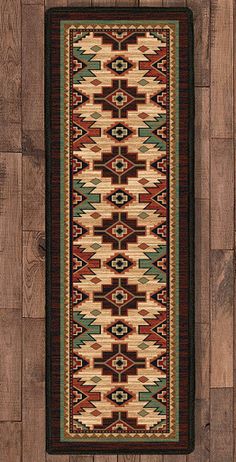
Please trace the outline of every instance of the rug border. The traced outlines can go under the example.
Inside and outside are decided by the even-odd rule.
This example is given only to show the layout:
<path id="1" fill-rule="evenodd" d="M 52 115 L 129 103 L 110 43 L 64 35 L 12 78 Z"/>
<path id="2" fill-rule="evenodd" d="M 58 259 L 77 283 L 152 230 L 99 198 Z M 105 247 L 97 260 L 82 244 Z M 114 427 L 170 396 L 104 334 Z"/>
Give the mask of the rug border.
<path id="1" fill-rule="evenodd" d="M 194 224 L 195 219 L 194 208 L 194 118 L 195 111 L 194 104 L 194 51 L 193 28 L 193 13 L 191 9 L 187 7 L 137 7 L 133 8 L 127 7 L 118 8 L 108 7 L 55 7 L 48 9 L 45 13 L 45 98 L 44 102 L 45 106 L 45 154 L 46 166 L 45 170 L 46 200 L 45 216 L 46 224 L 46 271 L 45 275 L 46 297 L 46 353 L 45 357 L 46 361 L 46 451 L 50 454 L 75 454 L 79 455 L 114 454 L 171 454 L 190 454 L 194 449 L 195 433 L 194 424 L 195 380 L 195 330 L 194 275 L 194 249 L 195 245 Z M 189 96 L 188 101 L 189 116 L 188 125 L 188 146 L 187 153 L 189 160 L 189 175 L 188 179 L 189 205 L 188 211 L 189 223 L 189 240 L 188 244 L 189 254 L 189 288 L 188 292 L 189 308 L 189 349 L 190 353 L 189 362 L 189 420 L 188 424 L 189 432 L 189 443 L 188 448 L 184 450 L 180 449 L 164 450 L 159 449 L 131 450 L 110 449 L 97 451 L 91 450 L 79 450 L 78 447 L 69 448 L 64 443 L 60 443 L 60 448 L 54 446 L 52 442 L 51 425 L 51 421 L 52 417 L 51 412 L 51 374 L 50 359 L 52 330 L 51 315 L 51 177 L 52 173 L 50 152 L 51 136 L 50 113 L 51 115 L 51 71 L 50 60 L 51 56 L 50 19 L 54 12 L 63 13 L 72 12 L 85 12 L 108 12 L 125 11 L 130 12 L 145 11 L 143 12 L 152 11 L 156 13 L 161 12 L 185 12 L 188 18 L 188 27 L 189 41 L 188 52 L 189 68 L 188 91 Z"/>

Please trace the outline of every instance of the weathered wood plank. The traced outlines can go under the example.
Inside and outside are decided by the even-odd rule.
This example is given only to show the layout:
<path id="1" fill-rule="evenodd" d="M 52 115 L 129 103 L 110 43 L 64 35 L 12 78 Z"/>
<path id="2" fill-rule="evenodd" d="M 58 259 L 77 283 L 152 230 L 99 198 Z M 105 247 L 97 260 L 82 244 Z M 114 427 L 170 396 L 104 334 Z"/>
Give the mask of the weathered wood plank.
<path id="1" fill-rule="evenodd" d="M 21 164 L 22 156 L 18 153 L 0 153 L 0 243 L 0 258 L 2 270 L 0 277 L 0 308 L 11 309 L 21 309 L 21 296 L 22 292 L 21 285 L 22 274 L 21 263 L 22 244 L 21 227 L 21 196 L 22 192 L 21 179 Z"/>
<path id="2" fill-rule="evenodd" d="M 44 230 L 44 44 L 43 40 L 44 34 L 44 5 L 23 5 L 22 10 L 22 45 L 24 52 L 22 58 L 22 109 L 23 119 L 22 123 L 23 135 L 23 230 Z"/>
<path id="3" fill-rule="evenodd" d="M 23 234 L 23 317 L 32 317 L 39 318 L 45 316 L 45 240 L 44 233 L 40 232 L 29 232 L 25 231 Z"/>
<path id="4" fill-rule="evenodd" d="M 128 454 L 126 455 L 118 455 L 118 462 L 141 462 L 141 456 L 139 455 Z"/>
<path id="5" fill-rule="evenodd" d="M 209 314 L 210 310 L 209 305 L 209 280 L 210 276 L 209 271 L 210 249 L 209 248 L 210 244 L 209 227 L 209 199 L 197 199 L 195 202 L 195 229 L 197 230 L 195 238 L 195 265 L 197 270 L 195 272 L 195 305 L 196 321 L 207 323 L 209 322 Z"/>
<path id="6" fill-rule="evenodd" d="M 95 455 L 94 458 L 94 462 L 117 462 L 118 456 L 116 455 Z"/>
<path id="7" fill-rule="evenodd" d="M 210 391 L 209 386 L 210 379 L 209 375 L 210 351 L 210 343 L 209 324 L 196 323 L 195 338 L 196 352 L 195 356 L 196 372 L 196 390 L 195 394 L 196 398 L 195 403 L 195 436 L 196 434 L 195 443 L 195 449 L 193 453 L 188 456 L 187 461 L 190 462 L 209 462 L 209 449 L 210 445 L 209 436 L 210 424 L 209 426 L 210 418 Z"/>
<path id="8" fill-rule="evenodd" d="M 233 135 L 233 100 L 232 96 L 233 92 L 233 0 L 212 0 L 211 3 L 211 136 L 217 138 L 231 138 Z"/>
<path id="9" fill-rule="evenodd" d="M 92 455 L 83 455 L 79 456 L 75 455 L 71 455 L 69 459 L 70 462 L 93 462 L 94 458 Z"/>
<path id="10" fill-rule="evenodd" d="M 234 202 L 234 153 L 232 140 L 227 140 L 213 139 L 211 142 L 211 249 L 234 249 L 234 208 L 232 205 Z"/>
<path id="11" fill-rule="evenodd" d="M 210 145 L 209 134 L 210 122 L 209 118 L 210 104 L 210 95 L 209 88 L 195 88 L 195 141 L 196 139 L 195 148 L 195 197 L 202 199 L 209 199 L 209 181 L 210 173 L 209 169 L 210 161 Z"/>
<path id="12" fill-rule="evenodd" d="M 211 449 L 210 462 L 233 462 L 234 441 L 233 428 L 233 389 L 230 388 L 211 389 L 211 429 L 210 433 L 211 445 Z"/>
<path id="13" fill-rule="evenodd" d="M 68 455 L 50 455 L 46 453 L 46 462 L 70 462 L 69 457 Z"/>
<path id="14" fill-rule="evenodd" d="M 195 85 L 198 86 L 209 86 L 210 82 L 210 68 L 209 70 L 210 62 L 210 1 L 200 0 L 187 0 L 187 6 L 192 9 L 194 18 L 194 51 Z"/>
<path id="15" fill-rule="evenodd" d="M 21 64 L 21 4 L 20 0 L 2 0 L 0 4 L 0 151 L 21 151 Z"/>
<path id="16" fill-rule="evenodd" d="M 68 6 L 67 0 L 45 0 L 45 5 L 46 9 L 53 7 L 64 7 Z"/>
<path id="17" fill-rule="evenodd" d="M 140 462 L 163 462 L 163 456 L 161 455 L 141 455 L 140 458 Z"/>
<path id="18" fill-rule="evenodd" d="M 164 456 L 163 457 L 163 462 L 182 462 L 186 462 L 187 460 L 187 459 L 185 455 L 175 455 L 177 456 L 170 455 L 166 455 Z M 173 461 L 173 457 L 174 457 L 174 461 Z"/>
<path id="19" fill-rule="evenodd" d="M 233 332 L 234 304 L 234 256 L 233 251 L 213 250 L 211 253 L 211 387 L 229 387 L 233 386 Z"/>
<path id="20" fill-rule="evenodd" d="M 166 7 L 175 7 L 186 6 L 186 0 L 163 0 L 163 6 Z"/>
<path id="21" fill-rule="evenodd" d="M 45 339 L 44 324 L 44 320 L 36 319 L 24 318 L 23 323 L 23 436 L 22 442 L 23 456 L 23 462 L 32 462 L 32 454 L 34 462 L 44 462 L 46 457 L 45 452 L 45 369 L 44 364 L 45 360 L 44 349 Z"/>
<path id="22" fill-rule="evenodd" d="M 0 421 L 21 421 L 21 313 L 19 309 L 11 310 L 13 309 L 0 309 L 0 330 L 1 348 L 0 371 Z"/>
<path id="23" fill-rule="evenodd" d="M 0 422 L 0 462 L 21 462 L 21 423 L 17 422 Z"/>

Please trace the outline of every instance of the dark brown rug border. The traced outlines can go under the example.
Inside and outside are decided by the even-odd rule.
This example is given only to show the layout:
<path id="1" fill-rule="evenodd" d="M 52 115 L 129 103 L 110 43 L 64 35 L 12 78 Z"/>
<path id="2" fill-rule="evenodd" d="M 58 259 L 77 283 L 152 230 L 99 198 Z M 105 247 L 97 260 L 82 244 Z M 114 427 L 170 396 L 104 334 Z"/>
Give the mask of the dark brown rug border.
<path id="1" fill-rule="evenodd" d="M 189 454 L 194 448 L 194 262 L 194 158 L 193 153 L 194 107 L 193 44 L 193 12 L 187 8 L 156 8 L 152 7 L 126 8 L 101 8 L 51 8 L 46 12 L 45 23 L 45 117 L 46 143 L 46 240 L 47 244 L 46 279 L 46 394 L 46 432 L 47 452 L 53 454 Z M 180 229 L 180 344 L 180 442 L 144 443 L 134 442 L 134 449 L 129 442 L 109 443 L 93 443 L 96 447 L 91 450 L 91 443 L 60 442 L 59 394 L 60 390 L 59 377 L 59 302 L 59 290 L 60 284 L 58 273 L 54 268 L 59 268 L 60 259 L 59 238 L 60 232 L 59 181 L 59 167 L 60 139 L 58 135 L 60 127 L 59 106 L 60 77 L 59 72 L 59 22 L 63 19 L 78 19 L 78 14 L 81 19 L 97 18 L 104 19 L 175 19 L 180 21 L 180 101 L 180 214 L 181 218 Z"/>

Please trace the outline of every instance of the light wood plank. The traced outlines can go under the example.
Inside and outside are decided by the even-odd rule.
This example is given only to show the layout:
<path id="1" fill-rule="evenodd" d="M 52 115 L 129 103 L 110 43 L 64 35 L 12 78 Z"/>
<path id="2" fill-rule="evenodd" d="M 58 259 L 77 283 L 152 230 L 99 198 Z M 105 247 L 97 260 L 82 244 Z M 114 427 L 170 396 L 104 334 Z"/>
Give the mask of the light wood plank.
<path id="1" fill-rule="evenodd" d="M 92 455 L 83 455 L 79 456 L 75 455 L 71 455 L 69 458 L 69 462 L 93 462 L 94 458 Z"/>
<path id="2" fill-rule="evenodd" d="M 44 135 L 43 131 L 30 131 L 24 133 L 23 152 L 23 229 L 28 231 L 33 230 L 44 231 L 45 227 L 45 170 L 44 147 Z"/>
<path id="3" fill-rule="evenodd" d="M 21 462 L 21 424 L 17 422 L 0 422 L 0 462 Z"/>
<path id="4" fill-rule="evenodd" d="M 53 7 L 64 7 L 68 6 L 67 1 L 68 0 L 45 0 L 45 5 L 46 9 Z"/>
<path id="5" fill-rule="evenodd" d="M 233 305 L 234 299 L 234 258 L 233 251 L 215 250 L 211 252 L 211 387 L 229 387 L 233 386 L 233 325 L 234 309 Z"/>
<path id="6" fill-rule="evenodd" d="M 233 142 L 230 140 L 213 139 L 211 143 L 211 249 L 234 249 L 234 210 L 233 206 L 234 200 L 234 157 Z"/>
<path id="7" fill-rule="evenodd" d="M 233 448 L 234 444 L 233 425 L 233 388 L 222 388 L 220 389 L 211 389 L 211 430 L 210 434 L 211 442 L 211 449 L 210 462 L 233 462 Z"/>
<path id="8" fill-rule="evenodd" d="M 52 455 L 46 454 L 46 462 L 70 462 L 69 459 L 69 455 Z"/>
<path id="9" fill-rule="evenodd" d="M 187 461 L 187 457 L 184 455 L 174 455 L 176 456 L 170 455 L 167 455 L 163 456 L 163 462 L 185 462 Z"/>
<path id="10" fill-rule="evenodd" d="M 22 5 L 22 47 L 24 51 L 22 55 L 22 117 L 23 133 L 26 131 L 43 129 L 44 123 L 44 39 L 44 7 L 41 5 Z"/>
<path id="11" fill-rule="evenodd" d="M 118 456 L 116 455 L 95 455 L 94 458 L 94 462 L 117 462 L 118 458 Z"/>
<path id="12" fill-rule="evenodd" d="M 22 10 L 23 25 L 22 32 L 22 46 L 24 51 L 22 59 L 23 70 L 22 75 L 22 102 L 23 124 L 23 230 L 44 230 L 44 128 L 44 45 L 43 41 L 44 33 L 44 7 L 41 5 L 23 5 Z"/>
<path id="13" fill-rule="evenodd" d="M 163 462 L 163 456 L 161 455 L 141 455 L 140 458 L 140 462 Z"/>
<path id="14" fill-rule="evenodd" d="M 140 455 L 128 454 L 126 455 L 118 455 L 118 462 L 141 462 L 141 457 Z"/>
<path id="15" fill-rule="evenodd" d="M 177 7 L 186 6 L 186 1 L 184 0 L 163 0 L 163 6 L 166 7 Z"/>
<path id="16" fill-rule="evenodd" d="M 210 147 L 209 132 L 210 122 L 209 118 L 210 106 L 210 92 L 208 88 L 195 88 L 195 141 L 196 139 L 195 148 L 195 197 L 201 199 L 208 199 L 209 195 L 210 159 Z"/>
<path id="17" fill-rule="evenodd" d="M 13 310 L 9 309 L 8 310 L 2 309 L 0 311 L 0 333 L 1 345 L 0 368 L 0 421 L 21 421 L 21 312 L 17 309 Z"/>
<path id="18" fill-rule="evenodd" d="M 195 86 L 209 86 L 210 82 L 210 68 L 209 70 L 210 62 L 210 1 L 202 0 L 187 0 L 187 6 L 193 11 L 194 21 L 194 47 L 195 81 Z"/>
<path id="19" fill-rule="evenodd" d="M 23 437 L 22 442 L 23 458 L 23 462 L 32 462 L 32 454 L 34 462 L 44 462 L 46 458 L 45 451 L 45 369 L 44 365 L 45 361 L 44 348 L 45 337 L 44 326 L 44 320 L 25 318 L 23 321 L 23 406 Z"/>
<path id="20" fill-rule="evenodd" d="M 23 234 L 23 316 L 39 318 L 45 316 L 45 240 L 44 233 L 40 232 L 25 232 Z"/>
<path id="21" fill-rule="evenodd" d="M 209 217 L 209 201 L 206 199 L 197 199 L 195 202 L 195 228 L 196 232 L 195 241 L 195 264 L 196 268 L 195 275 L 195 305 L 196 321 L 207 323 L 209 322 L 209 314 L 210 310 L 209 305 L 209 280 L 210 276 L 209 271 L 210 249 L 209 248 L 210 244 Z"/>
<path id="22" fill-rule="evenodd" d="M 21 150 L 21 93 L 20 89 L 21 83 L 21 4 L 20 0 L 1 0 L 0 5 L 0 151 L 14 151 L 16 152 Z"/>
<path id="23" fill-rule="evenodd" d="M 21 196 L 22 192 L 21 181 L 21 154 L 17 153 L 0 153 L 0 243 L 0 260 L 2 269 L 0 277 L 0 308 L 11 309 L 21 309 L 21 280 L 22 276 L 21 261 L 22 248 L 21 227 Z"/>
<path id="24" fill-rule="evenodd" d="M 210 346 L 210 341 L 209 324 L 204 324 L 196 323 L 195 337 L 196 351 L 195 357 L 196 371 L 196 386 L 195 397 L 196 395 L 195 406 L 195 450 L 187 458 L 187 462 L 209 462 L 210 434 L 209 436 L 210 426 L 210 392 L 209 385 L 210 378 L 209 374 Z"/>
<path id="25" fill-rule="evenodd" d="M 80 7 L 85 6 L 85 7 L 90 6 L 92 6 L 92 0 L 67 0 L 67 5 L 70 6 Z"/>
<path id="26" fill-rule="evenodd" d="M 232 96 L 233 92 L 233 0 L 212 0 L 211 5 L 211 136 L 217 138 L 231 138 L 233 135 L 233 100 Z"/>
<path id="27" fill-rule="evenodd" d="M 44 0 L 22 0 L 22 4 L 25 5 L 44 5 Z"/>

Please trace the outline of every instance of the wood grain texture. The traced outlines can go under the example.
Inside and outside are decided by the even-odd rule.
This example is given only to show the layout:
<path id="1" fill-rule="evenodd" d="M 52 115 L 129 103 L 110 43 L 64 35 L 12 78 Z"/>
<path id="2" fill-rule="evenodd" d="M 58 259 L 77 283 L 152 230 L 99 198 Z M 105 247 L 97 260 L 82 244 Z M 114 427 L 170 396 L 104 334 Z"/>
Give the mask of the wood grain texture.
<path id="1" fill-rule="evenodd" d="M 212 0 L 211 5 L 211 136 L 215 138 L 229 138 L 233 136 L 233 100 L 232 96 L 233 88 L 233 0 Z"/>
<path id="2" fill-rule="evenodd" d="M 24 50 L 22 58 L 23 71 L 22 72 L 22 111 L 23 117 L 22 121 L 23 137 L 23 229 L 28 230 L 44 230 L 44 43 L 43 39 L 44 35 L 44 5 L 23 5 L 22 10 L 23 19 L 22 24 L 22 46 Z"/>
<path id="3" fill-rule="evenodd" d="M 203 87 L 205 86 L 209 86 L 210 82 L 210 2 L 203 0 L 187 0 L 187 6 L 193 11 L 194 21 L 194 51 L 195 73 L 195 85 Z"/>
<path id="4" fill-rule="evenodd" d="M 234 200 L 234 154 L 233 141 L 229 140 L 213 139 L 211 142 L 211 249 L 234 249 L 234 210 L 233 206 Z"/>
<path id="5" fill-rule="evenodd" d="M 0 462 L 21 462 L 21 423 L 17 422 L 0 422 Z"/>
<path id="6" fill-rule="evenodd" d="M 23 462 L 32 462 L 32 454 L 33 456 L 33 462 L 44 462 L 46 457 L 45 452 L 45 365 L 45 355 L 44 351 L 45 337 L 44 320 L 25 318 L 23 321 L 23 400 L 24 404 L 23 409 L 22 449 L 23 453 Z"/>
<path id="7" fill-rule="evenodd" d="M 22 188 L 21 183 L 21 153 L 0 153 L 0 257 L 2 270 L 0 274 L 0 308 L 9 309 L 21 309 L 22 287 L 21 289 L 22 267 L 22 259 L 21 222 L 22 218 L 21 199 Z"/>
<path id="8" fill-rule="evenodd" d="M 23 307 L 22 292 L 22 271 L 23 267 L 22 244 L 22 229 L 26 230 L 24 236 L 26 244 L 24 256 L 29 260 L 28 267 L 37 268 L 41 283 L 32 282 L 30 291 L 23 286 L 28 298 L 24 306 L 24 314 L 36 316 L 38 304 L 42 317 L 42 269 L 34 236 L 44 232 L 44 140 L 43 113 L 43 77 L 44 69 L 43 46 L 43 0 L 22 0 L 23 43 L 21 51 L 21 0 L 2 0 L 0 6 L 0 150 L 0 176 L 0 251 L 1 265 L 4 269 L 0 277 L 0 329 L 1 347 L 4 352 L 0 360 L 0 420 L 11 419 L 0 423 L 0 462 L 117 462 L 117 456 L 54 456 L 45 454 L 44 365 L 44 321 L 36 319 L 23 319 L 24 333 L 22 338 L 20 326 Z M 196 172 L 196 401 L 196 448 L 192 454 L 183 458 L 189 462 L 236 462 L 236 452 L 233 448 L 236 431 L 236 406 L 233 431 L 233 348 L 232 343 L 233 301 L 233 263 L 232 252 L 226 250 L 234 247 L 233 205 L 234 165 L 232 145 L 233 131 L 233 93 L 232 89 L 233 67 L 232 54 L 236 49 L 233 39 L 233 0 L 212 0 L 210 8 L 210 0 L 187 0 L 187 5 L 194 10 L 195 24 L 195 85 L 209 88 L 196 88 L 195 168 Z M 128 462 L 182 462 L 181 456 L 131 456 Z M 23 423 L 12 421 L 21 419 L 19 391 L 20 379 L 20 348 L 19 341 L 21 337 L 23 342 L 22 407 Z M 93 0 L 93 6 L 119 6 L 118 0 Z M 67 5 L 67 0 L 45 0 L 45 8 Z M 140 0 L 139 6 L 162 6 L 162 0 Z M 92 4 L 89 0 L 68 0 L 68 6 L 88 6 Z M 163 6 L 184 6 L 186 2 L 179 0 L 164 0 Z M 225 140 L 212 139 L 211 144 L 211 160 L 209 164 L 209 131 L 212 138 L 229 138 Z M 211 231 L 211 264 L 209 269 L 209 218 Z M 209 282 L 211 278 L 211 316 L 209 321 Z M 234 385 L 236 380 L 236 348 L 234 344 Z M 129 456 L 119 456 L 119 462 L 127 462 Z M 23 172 L 21 169 L 21 151 L 23 139 Z M 23 73 L 22 99 L 21 94 L 21 66 Z M 211 11 L 210 36 L 209 40 L 209 15 Z M 209 343 L 211 343 L 211 359 L 209 362 Z M 209 395 L 209 376 L 212 388 Z M 21 429 L 23 425 L 23 439 L 21 443 Z M 211 111 L 210 122 L 208 109 L 210 104 Z M 21 183 L 23 173 L 23 196 Z M 21 131 L 21 109 L 23 125 Z"/>
<path id="9" fill-rule="evenodd" d="M 45 237 L 43 232 L 31 232 L 25 231 L 23 234 L 23 317 L 30 317 L 41 318 L 45 316 L 45 243 Z"/>
<path id="10" fill-rule="evenodd" d="M 209 201 L 206 199 L 197 199 L 195 202 L 195 227 L 196 231 L 195 242 L 195 262 L 196 266 L 195 279 L 195 305 L 196 321 L 205 323 L 209 323 L 209 274 L 210 244 L 210 232 L 209 227 L 210 223 L 209 210 Z"/>
<path id="11" fill-rule="evenodd" d="M 234 309 L 234 252 L 225 250 L 213 250 L 211 253 L 211 380 L 211 387 L 233 387 L 233 331 Z"/>
<path id="12" fill-rule="evenodd" d="M 211 392 L 211 440 L 211 462 L 233 462 L 234 455 L 233 452 L 233 441 L 234 437 L 233 432 L 233 388 L 225 388 L 223 389 L 212 389 Z"/>
<path id="13" fill-rule="evenodd" d="M 21 4 L 20 0 L 1 0 L 0 7 L 0 151 L 13 151 L 17 152 L 21 150 Z"/>
<path id="14" fill-rule="evenodd" d="M 195 148 L 195 197 L 198 199 L 209 199 L 210 158 L 210 135 L 209 131 L 210 123 L 210 92 L 208 88 L 199 88 L 199 87 L 195 89 L 195 141 L 196 139 Z"/>
<path id="15" fill-rule="evenodd" d="M 14 310 L 10 309 L 6 310 L 4 309 L 0 309 L 0 333 L 1 345 L 0 368 L 0 421 L 21 421 L 21 312 L 17 309 Z"/>
<path id="16" fill-rule="evenodd" d="M 185 462 L 187 461 L 187 457 L 184 455 L 166 455 L 164 456 L 163 457 L 163 462 Z"/>
<path id="17" fill-rule="evenodd" d="M 43 131 L 39 131 L 26 131 L 23 136 L 23 229 L 28 231 L 31 230 L 44 231 L 45 227 L 45 166 L 44 143 L 44 138 Z"/>

